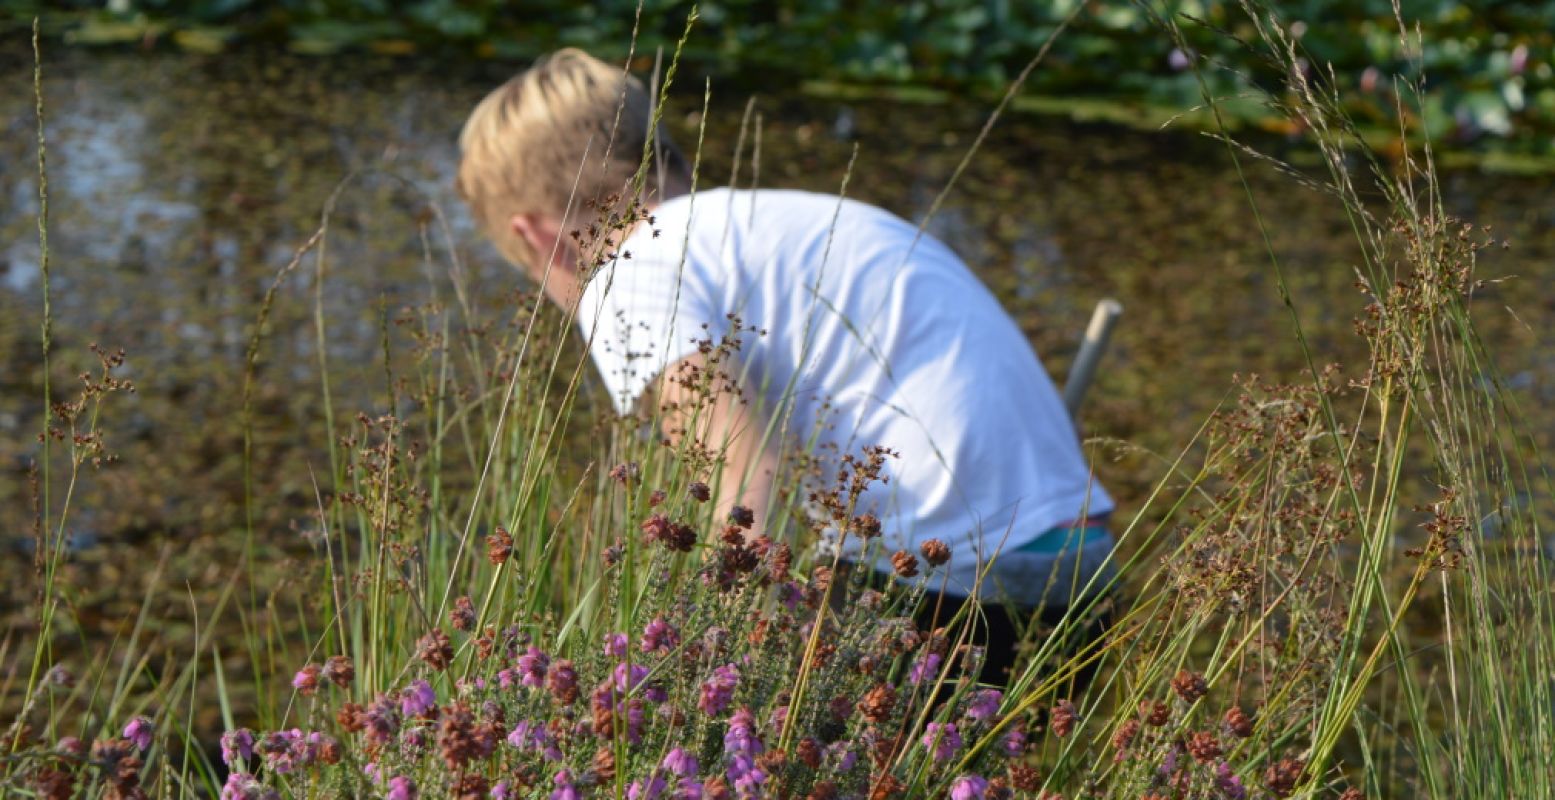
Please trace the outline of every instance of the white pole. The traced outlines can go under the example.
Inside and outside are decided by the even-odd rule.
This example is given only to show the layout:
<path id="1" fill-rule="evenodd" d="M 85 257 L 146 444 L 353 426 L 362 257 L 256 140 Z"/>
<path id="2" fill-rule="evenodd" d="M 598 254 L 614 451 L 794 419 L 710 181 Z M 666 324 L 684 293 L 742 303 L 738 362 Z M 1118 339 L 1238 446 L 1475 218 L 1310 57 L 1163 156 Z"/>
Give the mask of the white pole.
<path id="1" fill-rule="evenodd" d="M 1098 303 L 1087 327 L 1078 352 L 1067 377 L 1063 391 L 1065 406 L 1072 419 L 1078 419 L 1078 412 L 1084 397 L 1094 380 L 1098 365 L 1108 346 L 1112 332 L 1123 310 L 1122 305 L 1113 298 L 1105 298 Z"/>

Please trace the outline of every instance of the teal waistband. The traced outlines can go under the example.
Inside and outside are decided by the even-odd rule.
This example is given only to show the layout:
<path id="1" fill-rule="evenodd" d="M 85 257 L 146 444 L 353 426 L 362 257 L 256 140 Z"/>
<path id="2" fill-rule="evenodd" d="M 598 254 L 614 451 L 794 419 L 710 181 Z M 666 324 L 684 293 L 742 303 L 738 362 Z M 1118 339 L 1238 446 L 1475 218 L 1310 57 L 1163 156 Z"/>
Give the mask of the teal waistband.
<path id="1" fill-rule="evenodd" d="M 1090 524 L 1076 527 L 1062 526 L 1051 528 L 1032 540 L 1016 548 L 1013 552 L 1040 554 L 1055 554 L 1066 550 L 1083 548 L 1088 540 L 1096 540 L 1109 535 L 1109 528 L 1103 524 Z"/>

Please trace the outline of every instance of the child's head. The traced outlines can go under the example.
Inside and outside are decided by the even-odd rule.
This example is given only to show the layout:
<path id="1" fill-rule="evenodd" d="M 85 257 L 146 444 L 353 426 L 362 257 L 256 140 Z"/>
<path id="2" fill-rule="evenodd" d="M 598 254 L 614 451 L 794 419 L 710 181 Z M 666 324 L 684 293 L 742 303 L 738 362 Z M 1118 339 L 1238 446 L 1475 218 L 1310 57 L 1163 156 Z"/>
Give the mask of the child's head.
<path id="1" fill-rule="evenodd" d="M 536 270 L 551 254 L 537 251 L 515 227 L 515 217 L 545 218 L 559 226 L 588 224 L 608 197 L 626 198 L 642 158 L 652 114 L 652 100 L 638 79 L 577 49 L 563 49 L 545 57 L 486 96 L 468 118 L 460 137 L 461 157 L 456 185 L 485 232 L 509 260 Z M 655 149 L 663 161 L 667 182 L 682 183 L 690 177 L 684 158 L 660 126 Z M 650 187 L 655 170 L 648 170 Z M 571 215 L 565 217 L 571 197 Z"/>

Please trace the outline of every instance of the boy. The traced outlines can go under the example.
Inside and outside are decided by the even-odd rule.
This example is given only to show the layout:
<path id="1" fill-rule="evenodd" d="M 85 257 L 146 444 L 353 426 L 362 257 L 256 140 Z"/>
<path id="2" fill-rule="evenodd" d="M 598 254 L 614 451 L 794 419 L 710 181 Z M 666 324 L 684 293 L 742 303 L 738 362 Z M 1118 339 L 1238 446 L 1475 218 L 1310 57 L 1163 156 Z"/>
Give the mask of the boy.
<path id="1" fill-rule="evenodd" d="M 696 417 L 702 436 L 727 444 L 717 500 L 722 509 L 743 504 L 761 526 L 781 455 L 790 446 L 830 460 L 877 444 L 898 453 L 880 466 L 889 480 L 867 490 L 853 512 L 878 516 L 886 553 L 916 553 L 935 538 L 952 548 L 944 601 L 926 603 L 943 620 L 972 594 L 1031 610 L 1060 611 L 1102 567 L 1114 543 L 1102 523 L 1113 503 L 1090 475 L 1060 397 L 1019 329 L 963 263 L 942 244 L 882 210 L 842 198 L 790 191 L 691 191 L 688 163 L 661 128 L 650 143 L 651 100 L 638 81 L 580 51 L 563 49 L 485 97 L 462 131 L 458 187 L 489 238 L 564 308 L 574 308 L 616 409 L 626 415 L 644 401 L 667 408 L 666 435 L 692 423 L 674 413 L 693 404 L 692 391 L 674 377 L 709 364 L 697 342 L 727 336 L 738 338 L 739 392 L 715 394 Z M 1016 628 L 1000 606 L 990 603 L 985 678 L 1000 681 L 1013 660 Z M 590 249 L 587 231 L 602 210 L 627 214 L 625 197 L 638 200 L 652 220 L 629 221 L 603 249 Z M 645 152 L 651 153 L 648 187 L 634 196 L 629 187 Z M 842 542 L 843 557 L 860 558 L 855 535 Z"/>

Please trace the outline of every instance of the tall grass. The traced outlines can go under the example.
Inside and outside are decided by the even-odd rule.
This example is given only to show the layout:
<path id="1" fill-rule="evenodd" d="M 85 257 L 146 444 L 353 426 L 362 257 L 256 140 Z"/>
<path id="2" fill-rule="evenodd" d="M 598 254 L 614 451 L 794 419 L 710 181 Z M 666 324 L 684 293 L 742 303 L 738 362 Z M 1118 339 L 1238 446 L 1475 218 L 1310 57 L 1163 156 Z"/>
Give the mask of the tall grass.
<path id="1" fill-rule="evenodd" d="M 856 501 L 891 463 L 883 450 L 856 452 L 843 471 L 822 473 L 799 453 L 772 498 L 798 535 L 791 541 L 746 540 L 742 518 L 716 516 L 710 503 L 726 441 L 688 436 L 669 446 L 657 435 L 663 408 L 622 420 L 595 412 L 570 313 L 546 308 L 539 293 L 484 309 L 471 294 L 446 222 L 431 212 L 418 230 L 430 275 L 427 305 L 382 318 L 386 377 L 382 406 L 365 412 L 335 408 L 327 378 L 329 210 L 263 299 L 246 356 L 248 376 L 264 358 L 265 324 L 285 278 L 314 258 L 315 325 L 325 381 L 320 408 L 333 430 L 328 471 L 316 476 L 315 563 L 289 587 L 232 584 L 214 608 L 199 609 L 195 649 L 153 669 L 138 623 L 113 653 L 90 665 L 56 665 L 48 647 L 67 587 L 57 581 L 72 486 L 102 451 L 95 423 L 104 398 L 122 389 L 111 353 L 79 399 L 52 408 L 40 457 L 39 632 L 26 683 L 0 685 L 0 705 L 18 708 L 0 777 L 6 790 L 49 796 L 541 796 L 690 796 L 1503 797 L 1551 796 L 1553 629 L 1541 524 L 1551 480 L 1475 326 L 1478 258 L 1489 238 L 1444 214 L 1429 141 L 1399 164 L 1372 159 L 1323 76 L 1271 9 L 1245 4 L 1253 47 L 1279 79 L 1265 100 L 1308 132 L 1326 171 L 1301 183 L 1346 211 L 1358 246 L 1356 328 L 1371 353 L 1367 363 L 1328 367 L 1303 337 L 1303 310 L 1271 245 L 1268 262 L 1311 371 L 1290 385 L 1242 378 L 1122 530 L 1108 586 L 1073 587 L 1077 601 L 1057 626 L 1032 625 L 1023 668 L 1002 691 L 969 682 L 975 608 L 938 631 L 919 631 L 911 620 L 922 590 L 876 585 L 809 547 L 814 527 L 830 523 L 881 548 Z M 708 369 L 683 378 L 696 389 L 688 430 L 716 396 L 740 381 L 737 338 L 709 339 Z M 236 714 L 215 629 L 240 630 L 257 703 L 250 718 Z M 195 739 L 192 719 L 213 696 L 231 733 L 219 744 Z M 47 258 L 43 103 L 39 82 L 40 239 Z M 413 342 L 412 370 L 391 371 L 392 328 Z M 639 215 L 630 210 L 589 240 L 588 261 Z M 1235 166 L 1273 161 L 1219 130 Z M 1399 105 L 1409 105 L 1423 77 L 1419 69 L 1396 80 Z M 49 472 L 51 435 L 70 455 L 65 476 Z M 1165 37 L 1192 22 L 1152 7 Z M 801 501 L 812 491 L 828 514 L 811 527 Z M 658 84 L 661 110 L 675 76 L 678 47 Z M 903 558 L 934 578 L 939 552 Z M 1101 613 L 1116 621 L 1092 641 L 1080 634 Z M 1252 224 L 1270 226 L 1247 188 Z"/>

